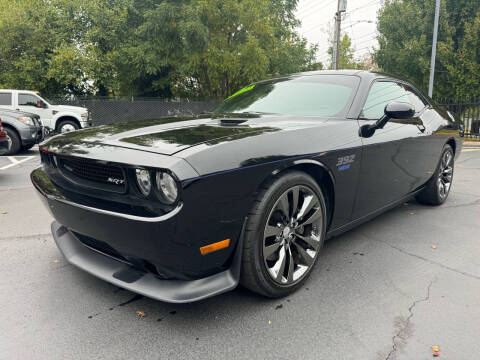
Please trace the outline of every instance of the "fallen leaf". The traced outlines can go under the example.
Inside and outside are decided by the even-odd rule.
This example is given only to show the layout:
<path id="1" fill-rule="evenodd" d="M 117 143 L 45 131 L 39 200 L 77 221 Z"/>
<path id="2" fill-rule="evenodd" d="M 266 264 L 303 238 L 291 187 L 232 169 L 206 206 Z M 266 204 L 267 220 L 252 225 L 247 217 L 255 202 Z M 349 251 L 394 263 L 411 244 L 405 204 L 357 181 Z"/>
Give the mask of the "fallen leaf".
<path id="1" fill-rule="evenodd" d="M 56 259 L 52 262 L 57 263 L 60 261 L 57 259 Z"/>
<path id="2" fill-rule="evenodd" d="M 437 247 L 437 246 L 432 244 L 432 246 L 431 244 L 432 249 L 436 249 Z"/>
<path id="3" fill-rule="evenodd" d="M 146 312 L 142 311 L 136 311 L 136 312 L 138 316 L 144 318 L 142 317 L 146 317 L 147 313 L 146 315 Z"/>
<path id="4" fill-rule="evenodd" d="M 435 351 L 433 354 L 434 357 L 438 357 L 440 354 L 440 352 L 439 351 Z"/>
<path id="5" fill-rule="evenodd" d="M 2 210 L 2 214 L 7 214 L 8 212 L 4 210 L 3 212 Z"/>
<path id="6" fill-rule="evenodd" d="M 439 347 L 437 346 L 431 346 L 431 348 L 435 353 L 435 351 L 439 351 Z"/>

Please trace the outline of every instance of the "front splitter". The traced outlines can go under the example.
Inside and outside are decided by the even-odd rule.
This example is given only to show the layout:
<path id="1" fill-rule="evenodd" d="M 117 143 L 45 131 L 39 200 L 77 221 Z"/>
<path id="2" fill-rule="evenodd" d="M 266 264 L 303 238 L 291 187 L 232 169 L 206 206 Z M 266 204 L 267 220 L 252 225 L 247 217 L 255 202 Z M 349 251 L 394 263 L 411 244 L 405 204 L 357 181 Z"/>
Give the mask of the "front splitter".
<path id="1" fill-rule="evenodd" d="M 150 273 L 142 272 L 125 263 L 96 251 L 84 245 L 65 227 L 54 220 L 51 226 L 53 236 L 58 247 L 68 262 L 85 271 L 97 277 L 120 287 L 156 300 L 173 303 L 183 303 L 194 302 L 232 290 L 239 284 L 242 243 L 242 234 L 237 246 L 231 268 L 222 272 L 203 278 L 195 280 L 163 280 Z"/>

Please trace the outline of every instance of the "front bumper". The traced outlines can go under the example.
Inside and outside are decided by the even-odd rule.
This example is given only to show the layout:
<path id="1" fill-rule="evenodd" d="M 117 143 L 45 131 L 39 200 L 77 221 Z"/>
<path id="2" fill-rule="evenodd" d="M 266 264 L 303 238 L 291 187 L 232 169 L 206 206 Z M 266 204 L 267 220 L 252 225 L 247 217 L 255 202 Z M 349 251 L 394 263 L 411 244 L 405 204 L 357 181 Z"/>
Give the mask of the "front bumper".
<path id="1" fill-rule="evenodd" d="M 117 212 L 75 202 L 61 187 L 52 181 L 43 169 L 39 168 L 32 172 L 31 177 L 32 182 L 41 195 L 40 198 L 56 220 L 52 231 L 58 246 L 69 262 L 109 282 L 156 299 L 169 302 L 188 302 L 195 301 L 233 289 L 238 284 L 239 276 L 238 264 L 241 253 L 242 226 L 244 219 L 232 221 L 219 221 L 217 212 L 209 214 L 208 209 L 201 212 L 186 205 L 196 203 L 191 199 L 168 213 L 157 217 L 147 217 Z M 230 247 L 204 256 L 199 252 L 199 247 L 227 238 L 232 240 Z M 193 192 L 198 195 L 205 192 Z"/>
<path id="2" fill-rule="evenodd" d="M 90 117 L 86 120 L 81 120 L 80 122 L 80 126 L 81 128 L 85 128 L 92 127 L 93 126 L 93 122 L 91 118 Z"/>
<path id="3" fill-rule="evenodd" d="M 20 129 L 19 132 L 21 139 L 23 147 L 24 146 L 32 144 L 37 144 L 41 142 L 42 142 L 45 137 L 45 131 L 43 126 L 31 126 L 25 129 Z"/>
<path id="4" fill-rule="evenodd" d="M 174 303 L 182 303 L 198 301 L 233 289 L 238 285 L 240 269 L 240 252 L 236 255 L 231 268 L 222 272 L 200 279 L 188 281 L 180 280 L 162 280 L 150 273 L 140 271 L 114 258 L 106 256 L 84 245 L 66 228 L 57 222 L 53 222 L 51 226 L 53 236 L 58 247 L 68 262 L 95 276 L 120 287 L 157 300 Z"/>

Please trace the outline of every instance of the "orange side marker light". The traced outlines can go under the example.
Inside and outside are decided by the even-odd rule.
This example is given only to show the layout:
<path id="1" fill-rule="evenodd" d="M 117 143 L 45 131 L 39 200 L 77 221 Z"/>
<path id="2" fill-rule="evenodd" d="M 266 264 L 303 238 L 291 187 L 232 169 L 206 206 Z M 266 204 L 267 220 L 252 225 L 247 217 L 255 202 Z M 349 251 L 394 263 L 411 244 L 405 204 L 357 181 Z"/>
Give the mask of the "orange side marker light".
<path id="1" fill-rule="evenodd" d="M 229 238 L 215 243 L 214 243 L 201 247 L 200 248 L 200 253 L 203 255 L 209 254 L 209 253 L 217 251 L 228 247 L 230 243 L 230 239 Z"/>

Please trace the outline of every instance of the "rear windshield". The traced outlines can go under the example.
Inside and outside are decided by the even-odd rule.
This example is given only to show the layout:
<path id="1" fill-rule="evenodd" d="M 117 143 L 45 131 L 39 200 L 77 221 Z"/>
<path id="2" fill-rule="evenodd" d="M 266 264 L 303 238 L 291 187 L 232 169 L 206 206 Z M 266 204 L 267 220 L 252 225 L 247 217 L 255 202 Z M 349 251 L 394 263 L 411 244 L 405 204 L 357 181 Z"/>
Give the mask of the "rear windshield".
<path id="1" fill-rule="evenodd" d="M 229 113 L 264 113 L 305 116 L 340 117 L 345 115 L 354 96 L 360 80 L 357 76 L 337 75 L 314 75 L 295 78 L 273 80 L 255 84 L 242 89 L 227 99 L 215 109 L 214 113 L 224 114 Z"/>

